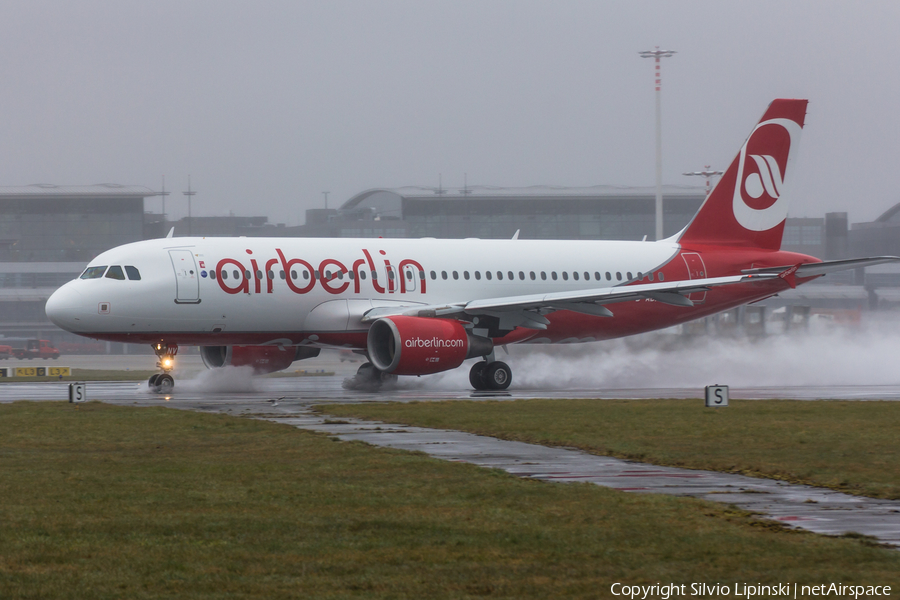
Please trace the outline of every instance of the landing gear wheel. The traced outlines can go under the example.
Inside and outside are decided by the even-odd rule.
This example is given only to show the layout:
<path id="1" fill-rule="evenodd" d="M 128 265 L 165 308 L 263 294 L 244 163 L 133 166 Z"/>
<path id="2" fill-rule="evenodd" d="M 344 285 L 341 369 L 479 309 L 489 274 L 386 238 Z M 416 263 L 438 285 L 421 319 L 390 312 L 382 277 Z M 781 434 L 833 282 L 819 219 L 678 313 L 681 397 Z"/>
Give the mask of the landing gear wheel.
<path id="1" fill-rule="evenodd" d="M 357 373 L 357 378 L 368 381 L 375 380 L 378 376 L 378 372 L 372 363 L 364 363 L 358 368 Z"/>
<path id="2" fill-rule="evenodd" d="M 504 390 L 508 388 L 511 383 L 512 377 L 511 370 L 507 364 L 503 362 L 498 361 L 488 364 L 484 371 L 484 380 L 488 389 L 495 390 Z"/>
<path id="3" fill-rule="evenodd" d="M 486 361 L 481 361 L 474 364 L 470 370 L 469 379 L 471 386 L 476 390 L 480 391 L 488 389 L 485 379 L 485 369 L 488 364 Z"/>
<path id="4" fill-rule="evenodd" d="M 156 381 L 157 389 L 157 393 L 165 394 L 171 392 L 174 387 L 174 378 L 167 373 L 159 375 Z"/>
<path id="5" fill-rule="evenodd" d="M 382 377 L 385 374 L 376 369 L 372 363 L 364 363 L 358 368 L 356 378 L 357 383 L 370 390 L 378 389 L 381 385 L 383 380 Z"/>
<path id="6" fill-rule="evenodd" d="M 148 381 L 148 385 L 152 392 L 158 390 L 158 385 L 157 381 L 161 374 L 155 374 L 151 375 Z"/>

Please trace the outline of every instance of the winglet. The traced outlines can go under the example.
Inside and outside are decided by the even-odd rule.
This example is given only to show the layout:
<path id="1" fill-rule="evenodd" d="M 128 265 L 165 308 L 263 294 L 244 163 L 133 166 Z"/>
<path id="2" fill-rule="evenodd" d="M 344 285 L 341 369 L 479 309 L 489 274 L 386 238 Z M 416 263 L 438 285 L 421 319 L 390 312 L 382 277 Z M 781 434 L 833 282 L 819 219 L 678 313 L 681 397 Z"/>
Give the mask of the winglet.
<path id="1" fill-rule="evenodd" d="M 175 227 L 173 226 L 169 231 L 167 235 L 166 234 L 166 238 L 172 238 L 173 236 Z"/>
<path id="2" fill-rule="evenodd" d="M 520 232 L 520 229 L 517 229 L 511 239 L 513 240 L 517 240 Z"/>
<path id="3" fill-rule="evenodd" d="M 795 289 L 797 285 L 796 280 L 796 273 L 801 266 L 800 262 L 782 272 L 777 276 L 784 280 L 793 289 Z"/>

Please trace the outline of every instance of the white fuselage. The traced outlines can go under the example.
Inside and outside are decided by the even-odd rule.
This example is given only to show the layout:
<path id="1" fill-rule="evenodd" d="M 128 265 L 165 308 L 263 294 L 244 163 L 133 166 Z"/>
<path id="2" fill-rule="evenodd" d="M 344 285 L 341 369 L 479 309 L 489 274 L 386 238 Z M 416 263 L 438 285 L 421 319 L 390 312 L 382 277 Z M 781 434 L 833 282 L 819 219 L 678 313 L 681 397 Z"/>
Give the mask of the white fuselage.
<path id="1" fill-rule="evenodd" d="M 64 329 L 92 337 L 140 342 L 175 336 L 197 340 L 265 343 L 339 332 L 365 331 L 368 326 L 359 320 L 371 308 L 404 304 L 464 303 L 470 300 L 618 286 L 638 279 L 651 280 L 679 253 L 679 245 L 669 242 L 385 239 L 225 238 L 165 238 L 124 245 L 99 255 L 88 267 L 129 266 L 139 270 L 140 280 L 107 278 L 77 279 L 59 289 L 47 303 L 48 316 Z"/>

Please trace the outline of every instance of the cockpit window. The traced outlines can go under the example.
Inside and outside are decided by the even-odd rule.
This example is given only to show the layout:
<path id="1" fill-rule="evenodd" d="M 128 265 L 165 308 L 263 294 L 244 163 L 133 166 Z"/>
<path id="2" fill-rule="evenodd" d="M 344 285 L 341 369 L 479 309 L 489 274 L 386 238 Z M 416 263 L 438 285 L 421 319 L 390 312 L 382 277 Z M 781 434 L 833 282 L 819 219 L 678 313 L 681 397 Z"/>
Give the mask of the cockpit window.
<path id="1" fill-rule="evenodd" d="M 125 266 L 124 268 L 129 280 L 141 280 L 141 276 L 139 271 L 136 267 L 132 266 Z"/>
<path id="2" fill-rule="evenodd" d="M 83 279 L 94 279 L 101 278 L 105 272 L 108 266 L 96 266 L 94 267 L 88 267 L 79 278 Z"/>
<path id="3" fill-rule="evenodd" d="M 123 271 L 121 266 L 110 266 L 104 277 L 117 280 L 125 280 L 125 275 Z"/>

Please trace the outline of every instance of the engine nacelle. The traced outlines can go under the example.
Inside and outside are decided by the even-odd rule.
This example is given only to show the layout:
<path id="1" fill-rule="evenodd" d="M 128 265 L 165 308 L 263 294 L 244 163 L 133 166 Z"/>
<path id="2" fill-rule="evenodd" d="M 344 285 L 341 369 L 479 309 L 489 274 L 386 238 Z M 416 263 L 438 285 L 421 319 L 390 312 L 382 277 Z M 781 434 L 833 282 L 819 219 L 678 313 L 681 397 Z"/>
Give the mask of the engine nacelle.
<path id="1" fill-rule="evenodd" d="M 468 358 L 490 354 L 494 348 L 491 339 L 470 335 L 460 321 L 449 319 L 395 316 L 379 319 L 373 323 L 368 332 L 367 344 L 368 354 L 373 365 L 381 371 L 401 375 L 421 375 L 437 373 L 458 367 Z"/>
<path id="2" fill-rule="evenodd" d="M 289 367 L 294 361 L 318 356 L 320 349 L 301 346 L 294 347 L 270 346 L 204 346 L 199 348 L 201 357 L 205 365 L 211 369 L 229 366 L 252 366 L 255 374 L 265 374 L 283 370 Z"/>

